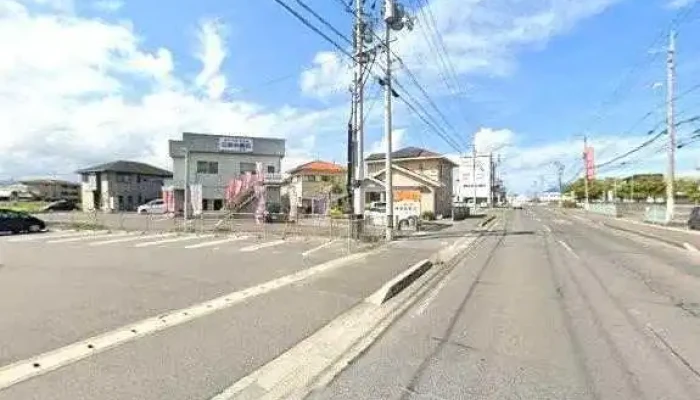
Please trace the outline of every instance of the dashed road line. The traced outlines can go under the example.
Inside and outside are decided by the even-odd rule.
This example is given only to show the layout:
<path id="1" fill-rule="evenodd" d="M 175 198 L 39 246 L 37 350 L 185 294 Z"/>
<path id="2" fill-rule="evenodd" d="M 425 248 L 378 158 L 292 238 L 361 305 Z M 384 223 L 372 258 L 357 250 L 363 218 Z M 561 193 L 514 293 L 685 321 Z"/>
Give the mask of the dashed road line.
<path id="1" fill-rule="evenodd" d="M 189 307 L 171 311 L 127 325 L 112 331 L 56 349 L 28 359 L 22 360 L 6 366 L 0 366 L 0 390 L 4 389 L 26 380 L 71 364 L 96 354 L 153 333 L 177 326 L 231 307 L 248 299 L 259 296 L 307 279 L 313 276 L 351 263 L 366 257 L 369 253 L 358 253 L 332 260 L 298 272 L 280 277 L 242 290 L 236 291 Z"/>
<path id="2" fill-rule="evenodd" d="M 63 239 L 50 240 L 45 243 L 50 244 L 55 244 L 76 242 L 83 241 L 94 240 L 98 240 L 103 239 L 107 237 L 122 237 L 131 234 L 125 233 L 118 234 L 106 233 L 101 234 L 97 233 L 89 235 L 84 235 L 76 237 L 62 238 Z"/>
<path id="3" fill-rule="evenodd" d="M 251 252 L 259 250 L 265 248 L 277 246 L 286 243 L 286 241 L 284 240 L 277 240 L 275 241 L 267 242 L 255 245 L 248 246 L 241 249 L 239 250 L 242 252 Z"/>
<path id="4" fill-rule="evenodd" d="M 576 258 L 578 259 L 579 257 L 567 243 L 561 240 L 557 241 L 571 254 Z"/>
<path id="5" fill-rule="evenodd" d="M 225 239 L 218 240 L 205 242 L 187 246 L 183 247 L 186 249 L 194 249 L 206 247 L 215 246 L 221 244 L 248 239 L 250 236 L 232 236 L 234 237 L 229 237 Z"/>
<path id="6" fill-rule="evenodd" d="M 331 240 L 321 245 L 311 249 L 304 252 L 302 252 L 302 256 L 305 257 L 315 252 L 330 246 L 331 245 L 337 242 L 337 240 Z"/>
<path id="7" fill-rule="evenodd" d="M 105 241 L 90 243 L 89 246 L 101 246 L 111 244 L 119 243 L 123 243 L 131 241 L 144 240 L 157 239 L 171 237 L 177 235 L 174 233 L 168 233 L 164 234 L 142 235 L 135 235 L 130 237 L 114 239 Z"/>
<path id="8" fill-rule="evenodd" d="M 173 238 L 154 241 L 136 244 L 137 245 L 133 246 L 138 248 L 155 246 L 172 243 L 190 240 L 194 240 L 198 239 L 214 237 L 213 233 L 208 235 L 198 235 L 200 236 L 194 235 L 182 236 Z"/>

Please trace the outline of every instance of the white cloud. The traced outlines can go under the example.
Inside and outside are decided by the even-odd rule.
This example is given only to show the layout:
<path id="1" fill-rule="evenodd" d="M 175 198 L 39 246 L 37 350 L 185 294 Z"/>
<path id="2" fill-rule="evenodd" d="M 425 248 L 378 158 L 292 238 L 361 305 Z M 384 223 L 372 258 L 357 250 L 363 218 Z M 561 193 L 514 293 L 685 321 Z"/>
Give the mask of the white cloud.
<path id="1" fill-rule="evenodd" d="M 93 7 L 97 10 L 108 13 L 113 13 L 119 11 L 124 6 L 124 2 L 120 0 L 100 0 L 93 3 Z"/>
<path id="2" fill-rule="evenodd" d="M 686 7 L 696 2 L 698 0 L 669 0 L 667 4 L 668 7 L 674 9 L 678 9 Z"/>
<path id="3" fill-rule="evenodd" d="M 222 101 L 216 96 L 225 86 L 225 79 L 220 70 L 224 55 L 218 24 L 205 23 L 199 31 L 203 40 L 199 54 L 204 66 L 195 83 L 176 75 L 172 53 L 166 48 L 144 50 L 141 40 L 128 23 L 112 23 L 63 14 L 51 14 L 28 7 L 16 0 L 0 1 L 0 93 L 0 155 L 0 179 L 29 175 L 68 174 L 81 167 L 120 158 L 140 160 L 168 167 L 167 139 L 177 138 L 183 130 L 272 136 L 287 138 L 291 149 L 312 131 L 318 132 L 326 127 L 336 126 L 348 118 L 345 105 L 315 111 L 286 107 L 270 110 L 248 101 Z"/>
<path id="4" fill-rule="evenodd" d="M 336 53 L 323 51 L 316 54 L 313 61 L 313 67 L 302 72 L 300 80 L 300 86 L 302 93 L 308 96 L 324 99 L 340 93 L 346 93 L 352 81 L 352 72 L 346 61 L 340 58 L 342 57 Z"/>
<path id="5" fill-rule="evenodd" d="M 195 79 L 195 84 L 204 89 L 210 98 L 215 99 L 219 99 L 226 89 L 226 78 L 220 72 L 224 60 L 227 54 L 225 46 L 224 34 L 225 28 L 223 24 L 216 20 L 206 20 L 201 23 L 197 36 L 198 42 L 197 58 L 202 62 L 202 69 Z"/>
<path id="6" fill-rule="evenodd" d="M 477 152 L 482 153 L 495 152 L 513 144 L 514 138 L 514 134 L 511 130 L 505 129 L 500 129 L 482 128 L 474 134 L 474 143 Z"/>
<path id="7" fill-rule="evenodd" d="M 403 147 L 404 137 L 406 132 L 405 129 L 396 129 L 392 131 L 392 152 L 397 150 Z M 384 135 L 381 140 L 373 143 L 369 148 L 369 153 L 386 153 L 387 141 L 386 135 Z"/>

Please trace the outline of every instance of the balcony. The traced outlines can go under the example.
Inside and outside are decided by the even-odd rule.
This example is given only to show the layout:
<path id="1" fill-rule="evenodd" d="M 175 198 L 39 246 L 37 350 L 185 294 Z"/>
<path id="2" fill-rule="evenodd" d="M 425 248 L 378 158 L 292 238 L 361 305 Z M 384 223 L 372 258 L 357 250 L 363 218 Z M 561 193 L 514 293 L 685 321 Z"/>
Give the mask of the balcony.
<path id="1" fill-rule="evenodd" d="M 265 184 L 280 185 L 284 182 L 284 178 L 283 174 L 279 173 L 266 173 L 264 174 L 263 175 L 263 181 Z"/>

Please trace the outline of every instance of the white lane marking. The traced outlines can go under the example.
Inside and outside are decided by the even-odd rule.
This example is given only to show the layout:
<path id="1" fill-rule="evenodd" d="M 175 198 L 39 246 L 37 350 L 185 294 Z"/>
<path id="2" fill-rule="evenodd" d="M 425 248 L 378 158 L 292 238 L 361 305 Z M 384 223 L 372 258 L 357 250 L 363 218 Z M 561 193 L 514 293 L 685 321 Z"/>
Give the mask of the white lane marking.
<path id="1" fill-rule="evenodd" d="M 176 233 L 169 233 L 165 234 L 141 235 L 136 235 L 128 237 L 92 243 L 89 244 L 89 246 L 99 246 L 117 243 L 129 242 L 130 241 L 145 240 L 162 238 L 171 237 L 176 235 Z"/>
<path id="2" fill-rule="evenodd" d="M 104 233 L 98 234 L 96 233 L 91 235 L 84 235 L 76 237 L 72 237 L 54 240 L 50 240 L 45 243 L 50 244 L 54 244 L 76 242 L 81 241 L 98 240 L 103 239 L 109 237 L 121 237 L 131 235 L 127 233 L 111 234 L 113 233 Z"/>
<path id="3" fill-rule="evenodd" d="M 543 225 L 544 229 L 549 233 L 553 232 L 552 231 L 551 228 L 547 225 Z"/>
<path id="4" fill-rule="evenodd" d="M 15 238 L 11 238 L 6 241 L 11 242 L 23 242 L 45 240 L 49 240 L 59 238 L 72 237 L 81 236 L 91 233 L 89 232 L 72 232 L 68 233 L 39 233 Z"/>
<path id="5" fill-rule="evenodd" d="M 206 235 L 191 235 L 172 238 L 154 241 L 136 244 L 134 247 L 147 247 L 156 246 L 164 244 L 172 243 L 191 240 L 214 237 L 213 233 Z"/>
<path id="6" fill-rule="evenodd" d="M 557 241 L 571 254 L 576 258 L 578 259 L 579 257 L 567 243 L 561 240 Z"/>
<path id="7" fill-rule="evenodd" d="M 157 219 L 153 219 L 150 221 L 155 222 L 160 222 L 168 220 L 172 220 L 174 218 L 168 217 L 165 217 Z"/>
<path id="8" fill-rule="evenodd" d="M 40 355 L 5 366 L 0 368 L 0 390 L 1 390 L 28 379 L 73 363 L 105 350 L 116 347 L 132 340 L 185 323 L 233 306 L 246 300 L 284 287 L 353 262 L 369 255 L 371 253 L 357 253 L 351 255 L 332 260 L 298 272 L 268 281 L 258 285 L 224 295 L 211 300 L 182 309 L 170 311 L 117 329 Z"/>
<path id="9" fill-rule="evenodd" d="M 286 241 L 284 240 L 277 240 L 275 241 L 262 243 L 260 244 L 248 246 L 241 249 L 239 250 L 242 252 L 249 252 L 256 251 L 261 249 L 280 245 L 286 243 Z"/>
<path id="10" fill-rule="evenodd" d="M 237 241 L 244 240 L 249 238 L 249 236 L 234 236 L 229 238 L 214 241 L 210 241 L 196 244 L 183 247 L 186 249 L 194 249 L 213 246 L 226 243 Z"/>
<path id="11" fill-rule="evenodd" d="M 697 253 L 700 253 L 700 250 L 692 244 L 686 242 L 682 244 L 684 245 L 683 246 L 689 251 Z"/>
<path id="12" fill-rule="evenodd" d="M 434 300 L 446 285 L 450 279 L 449 275 L 443 278 L 443 279 L 424 300 L 421 304 L 417 307 L 412 316 L 417 317 L 423 314 L 428 307 Z"/>
<path id="13" fill-rule="evenodd" d="M 337 240 L 332 240 L 323 244 L 311 249 L 304 252 L 302 252 L 302 256 L 305 257 L 315 252 L 325 248 L 337 242 Z"/>
<path id="14" fill-rule="evenodd" d="M 585 222 L 589 222 L 589 220 L 584 218 L 577 215 L 574 215 L 573 214 L 569 215 L 569 216 L 582 221 Z"/>

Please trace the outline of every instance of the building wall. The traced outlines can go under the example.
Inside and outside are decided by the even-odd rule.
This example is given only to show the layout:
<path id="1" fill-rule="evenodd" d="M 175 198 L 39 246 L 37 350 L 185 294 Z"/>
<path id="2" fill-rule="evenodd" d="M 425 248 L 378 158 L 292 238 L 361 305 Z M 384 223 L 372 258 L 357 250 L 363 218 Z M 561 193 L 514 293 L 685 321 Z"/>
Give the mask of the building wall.
<path id="1" fill-rule="evenodd" d="M 100 174 L 101 183 L 100 187 L 101 191 L 101 202 L 98 208 L 105 211 L 133 211 L 140 205 L 148 201 L 161 197 L 164 178 L 153 176 L 133 174 L 124 174 L 112 172 L 105 172 Z M 83 200 L 82 205 L 83 211 L 95 211 L 94 202 L 94 192 L 98 189 L 97 180 L 97 174 L 86 174 L 83 179 L 81 196 Z"/>
<path id="2" fill-rule="evenodd" d="M 202 193 L 203 199 L 225 199 L 225 190 L 231 179 L 239 177 L 242 173 L 240 168 L 242 163 L 247 163 L 254 164 L 258 162 L 263 163 L 263 172 L 267 172 L 269 167 L 274 168 L 274 173 L 280 173 L 281 169 L 281 161 L 282 157 L 274 156 L 255 155 L 242 153 L 190 153 L 189 178 L 190 184 L 202 184 Z M 175 157 L 173 160 L 173 180 L 180 186 L 184 185 L 186 167 L 185 169 L 186 161 L 184 157 Z M 218 162 L 218 174 L 201 173 L 197 172 L 197 161 Z"/>
<path id="3" fill-rule="evenodd" d="M 64 182 L 38 181 L 34 182 L 28 181 L 24 183 L 30 191 L 37 194 L 40 198 L 48 200 L 54 200 L 63 199 L 75 201 L 80 201 L 80 185 L 76 183 Z"/>

